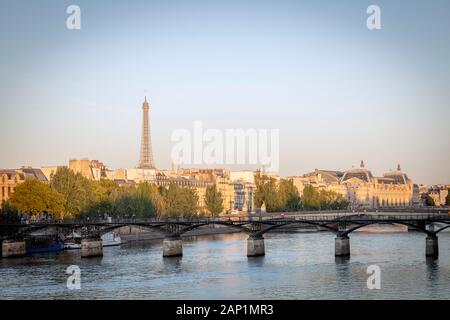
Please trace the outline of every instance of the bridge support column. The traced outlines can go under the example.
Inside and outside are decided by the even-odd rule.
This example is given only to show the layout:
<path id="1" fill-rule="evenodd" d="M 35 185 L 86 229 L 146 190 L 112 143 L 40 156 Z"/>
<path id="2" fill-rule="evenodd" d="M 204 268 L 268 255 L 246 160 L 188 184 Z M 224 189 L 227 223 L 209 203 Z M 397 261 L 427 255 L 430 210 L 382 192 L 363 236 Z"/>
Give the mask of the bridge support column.
<path id="1" fill-rule="evenodd" d="M 438 237 L 435 235 L 428 235 L 426 238 L 426 256 L 429 257 L 437 258 L 439 256 L 438 241 Z"/>
<path id="2" fill-rule="evenodd" d="M 173 237 L 165 238 L 163 242 L 163 257 L 178 257 L 183 255 L 182 250 L 182 240 L 180 236 L 176 237 Z"/>
<path id="3" fill-rule="evenodd" d="M 343 236 L 339 235 L 335 237 L 335 256 L 342 257 L 350 256 L 350 241 L 348 236 L 347 235 Z"/>
<path id="4" fill-rule="evenodd" d="M 25 256 L 26 254 L 26 246 L 25 241 L 21 240 L 4 240 L 2 243 L 2 252 L 1 256 L 4 258 L 16 257 Z"/>
<path id="5" fill-rule="evenodd" d="M 263 236 L 260 236 L 250 235 L 247 241 L 247 255 L 248 257 L 261 256 L 265 255 L 265 247 L 264 240 Z"/>
<path id="6" fill-rule="evenodd" d="M 82 239 L 81 246 L 81 256 L 82 258 L 89 257 L 96 257 L 103 256 L 103 246 L 102 239 L 100 238 L 89 238 L 87 239 Z"/>

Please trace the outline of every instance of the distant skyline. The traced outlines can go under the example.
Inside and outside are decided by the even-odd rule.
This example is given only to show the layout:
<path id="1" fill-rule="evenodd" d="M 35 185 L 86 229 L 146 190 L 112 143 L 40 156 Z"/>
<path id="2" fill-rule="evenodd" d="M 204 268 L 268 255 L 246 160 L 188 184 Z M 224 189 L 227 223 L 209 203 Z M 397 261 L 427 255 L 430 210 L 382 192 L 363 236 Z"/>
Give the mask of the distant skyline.
<path id="1" fill-rule="evenodd" d="M 110 168 L 130 168 L 138 166 L 141 135 L 142 103 L 146 95 L 151 107 L 151 129 L 154 160 L 157 168 L 171 168 L 171 133 L 178 128 L 192 129 L 194 121 L 201 120 L 206 128 L 280 129 L 280 176 L 300 175 L 315 169 L 344 170 L 359 166 L 361 159 L 376 177 L 400 164 L 403 171 L 418 184 L 450 184 L 450 4 L 449 0 L 423 1 L 220 1 L 56 1 L 3 0 L 0 11 L 0 168 L 10 168 L 67 165 L 70 158 L 100 159 Z M 75 3 L 81 7 L 81 30 L 66 29 L 66 7 Z M 382 30 L 368 30 L 366 8 L 374 3 L 381 8 Z"/>

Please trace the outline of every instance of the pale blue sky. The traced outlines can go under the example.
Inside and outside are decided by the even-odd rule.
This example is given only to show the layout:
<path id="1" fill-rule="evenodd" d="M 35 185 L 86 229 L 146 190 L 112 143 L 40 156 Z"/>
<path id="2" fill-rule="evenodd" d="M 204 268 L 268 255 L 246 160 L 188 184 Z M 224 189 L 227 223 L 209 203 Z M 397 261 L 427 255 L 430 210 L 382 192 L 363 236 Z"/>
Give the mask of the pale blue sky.
<path id="1" fill-rule="evenodd" d="M 364 160 L 375 175 L 394 168 L 399 161 L 411 178 L 420 183 L 450 183 L 450 4 L 449 0 L 417 1 L 260 1 L 110 1 L 0 0 L 0 168 L 67 164 L 69 158 L 99 159 L 112 168 L 137 166 L 139 156 L 141 105 L 145 93 L 149 98 L 152 108 L 152 131 L 155 161 L 160 168 L 170 168 L 171 132 L 178 128 L 192 129 L 194 120 L 202 120 L 205 128 L 280 128 L 280 175 L 301 175 L 316 168 L 344 170 Z M 79 32 L 66 30 L 66 7 L 77 3 L 82 9 L 82 28 Z M 380 5 L 382 15 L 382 30 L 371 31 L 366 28 L 366 8 L 371 4 Z"/>

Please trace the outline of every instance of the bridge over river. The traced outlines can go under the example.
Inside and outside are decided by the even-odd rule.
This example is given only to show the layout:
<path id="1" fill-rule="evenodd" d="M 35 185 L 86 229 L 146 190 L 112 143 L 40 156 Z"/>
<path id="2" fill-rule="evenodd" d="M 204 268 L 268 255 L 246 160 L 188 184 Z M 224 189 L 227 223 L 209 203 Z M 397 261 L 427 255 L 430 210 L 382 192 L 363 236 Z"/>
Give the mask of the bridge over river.
<path id="1" fill-rule="evenodd" d="M 183 252 L 181 235 L 191 230 L 210 225 L 221 225 L 238 229 L 249 234 L 247 242 L 247 257 L 265 255 L 264 234 L 284 226 L 307 225 L 319 227 L 335 233 L 335 255 L 343 257 L 350 256 L 350 234 L 354 231 L 366 226 L 376 224 L 402 224 L 425 234 L 426 256 L 435 258 L 439 256 L 438 241 L 438 233 L 450 227 L 450 212 L 441 212 L 434 210 L 410 212 L 389 209 L 389 212 L 349 212 L 343 211 L 319 212 L 304 212 L 265 214 L 242 216 L 229 215 L 212 218 L 170 218 L 148 219 L 114 219 L 63 221 L 46 221 L 23 223 L 4 223 L 0 225 L 0 230 L 2 237 L 2 257 L 9 257 L 25 255 L 25 244 L 24 237 L 34 232 L 51 227 L 63 234 L 75 232 L 82 234 L 82 257 L 103 256 L 103 248 L 101 235 L 126 226 L 137 226 L 142 228 L 157 229 L 165 234 L 163 242 L 163 257 L 181 256 Z"/>

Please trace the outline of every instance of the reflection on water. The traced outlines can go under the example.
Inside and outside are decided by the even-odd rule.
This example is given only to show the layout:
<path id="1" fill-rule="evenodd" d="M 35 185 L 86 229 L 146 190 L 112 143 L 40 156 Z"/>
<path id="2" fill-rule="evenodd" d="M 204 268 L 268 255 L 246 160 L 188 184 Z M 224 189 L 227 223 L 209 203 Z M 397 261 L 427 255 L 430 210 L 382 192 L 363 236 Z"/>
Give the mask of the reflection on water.
<path id="1" fill-rule="evenodd" d="M 419 232 L 383 234 L 356 233 L 351 235 L 351 258 L 335 258 L 334 253 L 334 235 L 326 232 L 314 233 L 283 233 L 265 234 L 266 256 L 246 258 L 247 235 L 243 234 L 228 234 L 209 236 L 191 237 L 183 241 L 183 257 L 171 258 L 162 258 L 162 241 L 137 242 L 125 244 L 120 247 L 104 248 L 104 256 L 100 258 L 81 259 L 79 251 L 67 251 L 56 254 L 43 254 L 14 259 L 0 259 L 0 299 L 27 299 L 31 298 L 54 299 L 282 299 L 450 299 L 450 234 L 443 234 L 439 236 L 440 255 L 439 260 L 425 259 L 425 236 Z M 66 268 L 71 265 L 78 265 L 81 269 L 81 290 L 68 290 L 66 286 L 67 277 Z M 366 284 L 368 276 L 366 272 L 368 266 L 375 264 L 381 267 L 381 290 L 368 290 Z"/>

